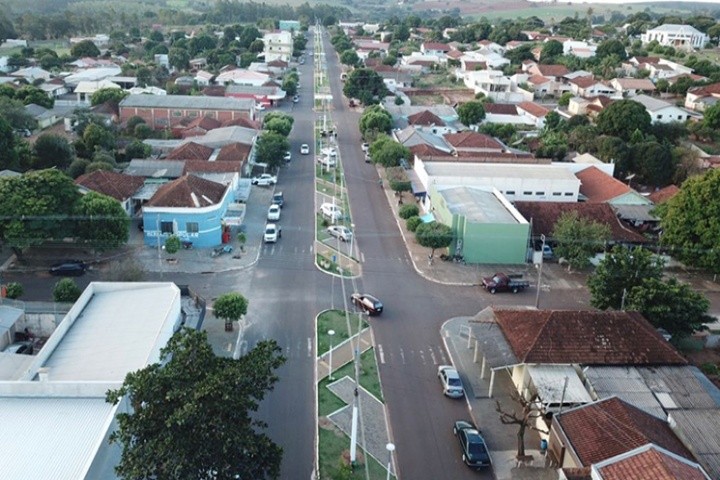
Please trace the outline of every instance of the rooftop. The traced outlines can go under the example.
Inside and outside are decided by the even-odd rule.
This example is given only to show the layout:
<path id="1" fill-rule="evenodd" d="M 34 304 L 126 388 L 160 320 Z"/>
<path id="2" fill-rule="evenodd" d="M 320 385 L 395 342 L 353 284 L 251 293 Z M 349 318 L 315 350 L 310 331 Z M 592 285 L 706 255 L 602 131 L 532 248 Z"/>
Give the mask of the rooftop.
<path id="1" fill-rule="evenodd" d="M 119 103 L 120 108 L 145 108 L 192 109 L 219 110 L 242 111 L 249 111 L 253 109 L 255 101 L 251 99 L 241 99 L 220 97 L 179 95 L 129 95 Z"/>
<path id="2" fill-rule="evenodd" d="M 148 207 L 189 208 L 199 208 L 211 206 L 221 203 L 227 189 L 226 186 L 189 174 L 167 183 L 160 187 L 156 193 L 146 205 Z"/>
<path id="3" fill-rule="evenodd" d="M 82 175 L 75 180 L 75 184 L 92 191 L 97 192 L 112 197 L 119 201 L 124 201 L 129 198 L 139 190 L 144 185 L 144 180 L 142 177 L 123 174 L 110 171 L 97 170 L 93 172 Z"/>
<path id="4" fill-rule="evenodd" d="M 171 160 L 207 160 L 212 156 L 214 149 L 191 141 L 180 146 L 168 154 L 164 159 Z"/>
<path id="5" fill-rule="evenodd" d="M 628 185 L 616 179 L 612 176 L 593 166 L 590 166 L 575 174 L 581 182 L 580 191 L 587 198 L 587 202 L 592 203 L 604 203 L 633 191 Z"/>
<path id="6" fill-rule="evenodd" d="M 438 187 L 438 193 L 444 200 L 447 205 L 448 210 L 453 214 L 462 215 L 469 221 L 475 223 L 514 224 L 520 223 L 518 220 L 492 191 L 484 190 L 479 188 L 462 186 L 454 187 Z"/>
<path id="7" fill-rule="evenodd" d="M 463 131 L 465 132 L 452 133 L 443 135 L 447 142 L 457 149 L 486 149 L 503 150 L 503 145 L 492 137 L 488 135 L 471 131 Z"/>
<path id="8" fill-rule="evenodd" d="M 439 177 L 444 176 L 467 177 L 496 178 L 519 178 L 549 180 L 575 180 L 575 176 L 570 171 L 563 167 L 548 165 L 516 164 L 494 164 L 437 162 L 425 163 L 425 168 L 429 176 Z"/>
<path id="9" fill-rule="evenodd" d="M 697 463 L 678 456 L 660 447 L 651 444 L 639 447 L 630 452 L 605 461 L 593 467 L 594 477 L 600 480 L 711 480 Z"/>

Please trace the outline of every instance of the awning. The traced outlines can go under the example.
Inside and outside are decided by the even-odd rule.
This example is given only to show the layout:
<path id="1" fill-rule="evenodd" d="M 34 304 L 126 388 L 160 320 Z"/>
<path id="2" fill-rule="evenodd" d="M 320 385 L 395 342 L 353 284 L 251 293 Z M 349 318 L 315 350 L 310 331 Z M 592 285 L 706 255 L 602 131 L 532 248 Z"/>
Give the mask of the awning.
<path id="1" fill-rule="evenodd" d="M 416 197 L 425 197 L 427 193 L 425 188 L 414 170 L 408 168 L 405 172 L 411 184 L 411 188 L 412 194 Z"/>

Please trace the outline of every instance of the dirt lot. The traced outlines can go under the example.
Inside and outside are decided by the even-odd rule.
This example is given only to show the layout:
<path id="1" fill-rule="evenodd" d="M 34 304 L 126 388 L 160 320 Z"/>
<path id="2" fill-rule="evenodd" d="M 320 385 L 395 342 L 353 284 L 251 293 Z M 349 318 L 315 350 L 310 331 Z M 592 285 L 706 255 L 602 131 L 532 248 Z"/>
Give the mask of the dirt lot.
<path id="1" fill-rule="evenodd" d="M 487 12 L 519 10 L 528 8 L 528 2 L 514 0 L 502 2 L 493 1 L 479 2 L 470 2 L 458 0 L 452 0 L 448 1 L 430 1 L 418 3 L 414 5 L 414 10 L 447 10 L 458 9 L 462 15 L 468 15 L 481 14 Z"/>

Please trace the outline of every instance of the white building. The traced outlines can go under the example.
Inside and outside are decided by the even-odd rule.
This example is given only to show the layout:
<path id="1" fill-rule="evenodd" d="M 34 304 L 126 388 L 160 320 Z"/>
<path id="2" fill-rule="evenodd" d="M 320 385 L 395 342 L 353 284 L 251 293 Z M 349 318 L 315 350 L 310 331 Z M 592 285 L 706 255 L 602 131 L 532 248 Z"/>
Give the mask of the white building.
<path id="1" fill-rule="evenodd" d="M 503 102 L 516 103 L 533 100 L 533 93 L 522 89 L 501 71 L 495 70 L 480 70 L 460 73 L 456 72 L 467 88 L 472 89 L 475 94 L 481 93 L 497 102 Z"/>
<path id="2" fill-rule="evenodd" d="M 645 34 L 641 34 L 641 42 L 645 44 L 655 41 L 664 46 L 670 46 L 676 48 L 690 50 L 703 48 L 710 40 L 708 35 L 701 32 L 695 28 L 689 25 L 665 24 L 655 28 L 647 30 Z"/>
<path id="3" fill-rule="evenodd" d="M 683 122 L 690 119 L 693 114 L 673 104 L 656 98 L 642 94 L 634 96 L 631 100 L 641 103 L 644 106 L 651 117 L 652 123 L 660 123 Z"/>
<path id="4" fill-rule="evenodd" d="M 291 32 L 287 31 L 279 31 L 275 32 L 266 33 L 263 38 L 265 62 L 269 62 L 278 59 L 287 62 L 291 59 L 293 51 L 293 38 Z"/>

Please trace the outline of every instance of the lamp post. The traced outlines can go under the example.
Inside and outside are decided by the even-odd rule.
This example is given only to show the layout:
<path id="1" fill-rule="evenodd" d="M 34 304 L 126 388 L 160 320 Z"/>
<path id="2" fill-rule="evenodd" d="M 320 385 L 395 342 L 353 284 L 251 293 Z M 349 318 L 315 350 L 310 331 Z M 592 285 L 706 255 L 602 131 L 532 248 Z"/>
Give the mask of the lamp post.
<path id="1" fill-rule="evenodd" d="M 328 366 L 329 372 L 329 380 L 332 381 L 333 379 L 332 375 L 333 371 L 332 366 L 332 358 L 333 342 L 332 342 L 335 331 L 331 329 L 327 331 L 327 333 L 330 338 L 329 362 L 329 368 Z"/>
<path id="2" fill-rule="evenodd" d="M 353 257 L 354 250 L 353 250 L 355 231 L 355 224 L 351 223 L 350 227 L 351 227 L 350 247 L 350 249 L 349 253 L 351 258 Z"/>
<path id="3" fill-rule="evenodd" d="M 540 264 L 538 268 L 538 278 L 536 295 L 535 306 L 536 310 L 539 306 L 539 299 L 540 295 L 541 281 L 542 269 L 544 261 L 543 254 L 544 256 L 544 248 L 546 239 L 544 234 L 541 234 L 542 244 L 540 254 Z"/>
<path id="4" fill-rule="evenodd" d="M 386 443 L 386 448 L 389 454 L 388 460 L 387 473 L 387 480 L 390 480 L 391 476 L 392 456 L 392 454 L 395 449 L 395 445 L 392 443 Z"/>

